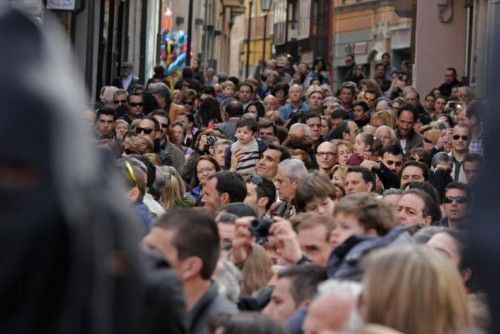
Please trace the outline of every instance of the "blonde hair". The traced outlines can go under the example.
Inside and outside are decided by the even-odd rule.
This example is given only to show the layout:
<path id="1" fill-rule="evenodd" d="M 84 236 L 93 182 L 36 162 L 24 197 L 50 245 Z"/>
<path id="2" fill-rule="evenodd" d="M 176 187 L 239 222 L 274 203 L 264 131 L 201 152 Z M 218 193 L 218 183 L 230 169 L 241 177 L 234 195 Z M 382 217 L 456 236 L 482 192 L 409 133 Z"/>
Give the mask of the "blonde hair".
<path id="1" fill-rule="evenodd" d="M 370 125 L 375 126 L 380 126 L 380 124 L 377 125 L 376 122 L 379 121 L 384 125 L 394 128 L 396 124 L 396 118 L 394 112 L 390 109 L 385 109 L 374 113 L 371 117 L 370 120 Z"/>
<path id="2" fill-rule="evenodd" d="M 165 210 L 171 209 L 177 206 L 178 202 L 183 200 L 186 189 L 185 185 L 180 175 L 177 170 L 173 167 L 169 166 L 161 166 L 161 171 L 163 175 L 161 177 L 164 182 L 163 187 L 160 183 L 161 194 L 158 200 Z"/>
<path id="3" fill-rule="evenodd" d="M 365 322 L 387 326 L 407 334 L 415 334 L 430 333 L 441 334 L 456 333 L 470 325 L 471 321 L 464 284 L 456 267 L 443 255 L 425 246 L 406 246 L 395 248 L 387 248 L 373 253 L 365 264 L 366 270 L 363 282 L 366 293 L 365 308 Z"/>
<path id="4" fill-rule="evenodd" d="M 148 160 L 150 162 L 154 165 L 157 166 L 161 166 L 163 165 L 163 161 L 162 161 L 160 156 L 158 154 L 154 153 L 148 153 L 144 154 L 144 158 L 145 156 Z"/>
<path id="5" fill-rule="evenodd" d="M 267 254 L 266 250 L 257 244 L 253 244 L 251 254 L 245 261 L 242 271 L 242 276 L 243 278 L 240 285 L 241 291 L 243 295 L 249 295 L 263 287 L 267 286 L 268 282 L 273 276 L 272 265 L 273 267 L 273 262 Z"/>
<path id="6" fill-rule="evenodd" d="M 153 152 L 153 144 L 152 140 L 148 137 L 136 135 L 135 134 L 133 135 L 126 135 L 123 142 L 123 147 L 124 149 L 128 149 L 138 154 L 150 153 Z"/>

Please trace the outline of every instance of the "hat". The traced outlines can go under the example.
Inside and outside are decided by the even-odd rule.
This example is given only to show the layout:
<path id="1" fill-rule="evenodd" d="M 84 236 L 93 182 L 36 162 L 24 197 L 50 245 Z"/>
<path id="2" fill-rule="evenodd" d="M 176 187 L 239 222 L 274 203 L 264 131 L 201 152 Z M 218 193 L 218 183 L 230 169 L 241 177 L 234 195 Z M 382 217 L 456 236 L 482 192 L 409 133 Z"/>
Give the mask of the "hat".
<path id="1" fill-rule="evenodd" d="M 130 62 L 126 62 L 122 63 L 122 68 L 133 68 L 133 64 Z"/>

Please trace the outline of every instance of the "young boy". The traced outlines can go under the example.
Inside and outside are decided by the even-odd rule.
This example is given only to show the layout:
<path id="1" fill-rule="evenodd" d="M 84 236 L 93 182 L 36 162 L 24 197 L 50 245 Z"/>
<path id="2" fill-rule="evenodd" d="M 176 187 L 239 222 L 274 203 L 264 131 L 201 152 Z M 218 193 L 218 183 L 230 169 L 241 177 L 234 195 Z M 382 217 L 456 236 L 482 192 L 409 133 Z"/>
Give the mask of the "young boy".
<path id="1" fill-rule="evenodd" d="M 236 89 L 234 83 L 228 80 L 225 80 L 221 85 L 223 92 L 222 90 L 222 95 L 218 97 L 219 102 L 222 103 L 226 101 L 228 99 L 233 97 Z"/>
<path id="2" fill-rule="evenodd" d="M 265 143 L 256 140 L 256 136 L 258 132 L 258 123 L 256 119 L 243 116 L 237 123 L 235 137 L 238 140 L 225 150 L 225 168 L 239 173 L 243 175 L 249 175 L 255 172 L 255 166 L 263 151 L 267 148 Z M 234 158 L 237 158 L 237 162 Z"/>

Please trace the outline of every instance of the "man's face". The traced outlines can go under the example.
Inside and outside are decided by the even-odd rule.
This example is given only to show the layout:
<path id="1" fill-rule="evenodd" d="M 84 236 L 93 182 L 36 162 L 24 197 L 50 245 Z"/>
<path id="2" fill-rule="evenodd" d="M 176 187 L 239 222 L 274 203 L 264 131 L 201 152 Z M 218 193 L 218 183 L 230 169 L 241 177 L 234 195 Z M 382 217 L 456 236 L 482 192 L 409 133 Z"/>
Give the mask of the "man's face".
<path id="1" fill-rule="evenodd" d="M 311 131 L 311 139 L 314 141 L 320 140 L 319 139 L 321 135 L 321 118 L 319 117 L 312 117 L 314 118 L 310 118 L 306 121 L 306 125 L 308 125 L 310 127 Z"/>
<path id="2" fill-rule="evenodd" d="M 322 110 L 323 95 L 322 94 L 318 92 L 314 92 L 309 96 L 308 103 L 312 111 L 318 110 Z"/>
<path id="3" fill-rule="evenodd" d="M 266 111 L 270 111 L 277 110 L 279 102 L 276 97 L 269 95 L 264 98 L 263 103 Z"/>
<path id="4" fill-rule="evenodd" d="M 259 137 L 268 136 L 275 136 L 274 129 L 271 125 L 270 127 L 264 128 L 259 128 Z"/>
<path id="5" fill-rule="evenodd" d="M 443 204 L 443 208 L 446 216 L 451 221 L 462 221 L 466 217 L 468 210 L 469 200 L 465 191 L 458 189 L 451 188 L 446 191 Z"/>
<path id="6" fill-rule="evenodd" d="M 154 142 L 154 141 L 157 137 L 157 133 L 154 129 L 154 122 L 148 119 L 143 119 L 139 124 L 139 125 L 137 129 L 139 135 L 141 136 L 148 137 Z M 139 134 L 139 128 L 146 131 L 141 131 Z M 151 132 L 149 134 L 145 133 L 147 132 Z"/>
<path id="7" fill-rule="evenodd" d="M 384 66 L 377 66 L 376 69 L 376 76 L 379 78 L 384 78 L 385 76 L 385 70 Z"/>
<path id="8" fill-rule="evenodd" d="M 295 195 L 296 187 L 297 185 L 295 180 L 291 180 L 288 176 L 283 169 L 278 167 L 277 173 L 274 179 L 274 183 L 280 199 L 285 202 L 290 202 L 294 199 Z"/>
<path id="9" fill-rule="evenodd" d="M 425 102 L 425 108 L 429 110 L 433 110 L 434 109 L 435 97 L 431 95 L 427 96 L 426 95 Z"/>
<path id="10" fill-rule="evenodd" d="M 402 138 L 406 138 L 409 135 L 413 128 L 415 122 L 414 117 L 412 112 L 408 111 L 404 111 L 403 110 L 397 120 L 397 125 L 399 130 L 402 137 Z"/>
<path id="11" fill-rule="evenodd" d="M 345 66 L 350 66 L 354 64 L 354 60 L 352 56 L 348 55 L 345 58 Z"/>
<path id="12" fill-rule="evenodd" d="M 346 88 L 342 88 L 339 95 L 339 98 L 343 104 L 351 104 L 354 98 L 354 94 L 352 90 L 353 89 Z"/>
<path id="13" fill-rule="evenodd" d="M 303 91 L 301 87 L 296 85 L 293 85 L 289 90 L 289 98 L 291 102 L 298 102 L 301 100 Z"/>
<path id="14" fill-rule="evenodd" d="M 158 251 L 162 254 L 165 259 L 178 275 L 181 277 L 180 266 L 181 262 L 178 257 L 178 251 L 173 242 L 176 234 L 174 230 L 168 230 L 161 228 L 156 227 L 152 227 L 151 231 L 148 233 L 144 239 L 144 245 L 149 249 Z"/>
<path id="15" fill-rule="evenodd" d="M 122 76 L 127 77 L 125 76 L 129 76 L 132 72 L 132 68 L 128 67 L 122 67 Z"/>
<path id="16" fill-rule="evenodd" d="M 420 167 L 414 166 L 408 166 L 402 171 L 400 183 L 401 185 L 401 189 L 404 189 L 409 182 L 413 181 L 424 182 L 425 180 L 422 169 Z"/>
<path id="17" fill-rule="evenodd" d="M 132 95 L 130 96 L 129 97 L 129 112 L 132 116 L 137 117 L 141 116 L 143 112 L 143 97 L 139 95 Z"/>
<path id="18" fill-rule="evenodd" d="M 220 144 L 215 148 L 213 152 L 213 156 L 217 162 L 220 166 L 224 166 L 225 163 L 224 158 L 225 151 L 229 144 Z"/>
<path id="19" fill-rule="evenodd" d="M 318 225 L 312 228 L 302 229 L 298 230 L 298 240 L 301 248 L 304 253 L 315 263 L 321 266 L 326 267 L 330 253 L 331 253 L 331 247 L 329 243 L 329 236 L 327 236 L 327 230 L 325 225 Z"/>
<path id="20" fill-rule="evenodd" d="M 398 203 L 398 210 L 399 214 L 400 224 L 407 226 L 417 224 L 425 224 L 429 225 L 431 222 L 431 216 L 424 217 L 423 212 L 425 205 L 422 199 L 418 196 L 410 193 L 411 194 L 406 194 L 401 197 Z"/>
<path id="21" fill-rule="evenodd" d="M 382 56 L 382 62 L 385 66 L 390 64 L 390 56 L 386 54 Z"/>
<path id="22" fill-rule="evenodd" d="M 447 102 L 445 101 L 447 100 L 441 97 L 439 97 L 435 100 L 434 107 L 436 111 L 436 112 L 440 113 L 444 112 L 445 107 Z"/>
<path id="23" fill-rule="evenodd" d="M 239 87 L 238 95 L 240 100 L 243 104 L 244 104 L 248 103 L 251 99 L 252 95 L 252 92 L 250 87 L 246 85 Z"/>
<path id="24" fill-rule="evenodd" d="M 246 183 L 247 192 L 247 196 L 245 198 L 244 203 L 245 203 L 256 208 L 258 208 L 258 204 L 257 187 L 258 186 L 251 182 L 247 182 L 249 183 Z"/>
<path id="25" fill-rule="evenodd" d="M 355 193 L 368 192 L 372 191 L 373 184 L 370 182 L 366 182 L 363 178 L 362 173 L 353 172 L 349 172 L 346 176 L 345 181 L 346 184 L 345 189 L 347 195 Z"/>
<path id="26" fill-rule="evenodd" d="M 400 172 L 403 162 L 403 154 L 395 155 L 387 152 L 383 154 L 382 161 L 387 168 L 391 170 L 394 174 L 398 174 Z"/>
<path id="27" fill-rule="evenodd" d="M 352 144 L 354 144 L 356 136 L 359 132 L 359 128 L 357 124 L 353 121 L 348 121 L 348 125 L 349 131 L 348 133 L 344 133 L 344 139 Z"/>
<path id="28" fill-rule="evenodd" d="M 218 208 L 227 203 L 222 203 L 220 194 L 216 188 L 217 186 L 217 177 L 213 177 L 203 186 L 203 194 L 201 200 L 202 206 L 206 208 L 209 212 L 214 213 L 216 212 Z"/>
<path id="29" fill-rule="evenodd" d="M 316 160 L 320 169 L 327 170 L 329 171 L 334 165 L 336 161 L 335 152 L 335 148 L 333 144 L 329 142 L 324 142 L 318 146 L 316 156 Z"/>
<path id="30" fill-rule="evenodd" d="M 445 82 L 448 84 L 450 84 L 454 82 L 456 78 L 454 71 L 450 70 L 447 70 L 445 73 Z"/>
<path id="31" fill-rule="evenodd" d="M 97 121 L 97 129 L 100 135 L 104 136 L 108 136 L 112 133 L 114 129 L 114 125 L 115 121 L 113 116 L 101 114 L 98 118 Z"/>
<path id="32" fill-rule="evenodd" d="M 288 278 L 281 278 L 276 281 L 275 287 L 272 294 L 271 299 L 267 306 L 262 311 L 263 314 L 280 323 L 282 323 L 286 320 L 293 314 L 297 307 L 297 306 L 290 292 L 292 284 L 291 280 Z"/>
<path id="33" fill-rule="evenodd" d="M 341 244 L 348 238 L 353 235 L 362 235 L 366 234 L 365 228 L 361 226 L 358 219 L 355 215 L 351 214 L 347 214 L 343 212 L 339 212 L 334 215 L 334 219 L 337 223 L 331 233 L 330 240 L 330 245 L 334 248 L 338 247 Z"/>
<path id="34" fill-rule="evenodd" d="M 316 197 L 311 200 L 312 201 L 307 202 L 305 208 L 307 213 L 308 212 L 313 212 L 313 213 L 329 215 L 329 216 L 333 215 L 336 202 L 334 200 L 327 196 L 328 197 Z"/>
<path id="35" fill-rule="evenodd" d="M 466 161 L 463 164 L 463 170 L 468 184 L 472 184 L 476 183 L 479 176 L 479 174 L 481 167 L 479 162 L 473 162 L 475 161 L 470 162 Z"/>
<path id="36" fill-rule="evenodd" d="M 418 104 L 418 97 L 416 93 L 412 92 L 407 92 L 405 95 L 405 99 L 406 103 L 408 103 L 415 106 Z"/>
<path id="37" fill-rule="evenodd" d="M 454 126 L 451 138 L 452 139 L 451 144 L 453 152 L 462 153 L 467 152 L 469 144 L 470 140 L 470 133 L 468 128 L 461 127 L 459 126 Z"/>
<path id="38" fill-rule="evenodd" d="M 256 165 L 256 173 L 261 176 L 272 180 L 276 175 L 281 156 L 281 152 L 277 150 L 269 149 L 263 152 L 261 159 L 259 159 Z"/>
<path id="39" fill-rule="evenodd" d="M 127 105 L 127 100 L 128 96 L 125 94 L 119 94 L 114 96 L 114 104 L 115 108 L 116 108 L 121 105 Z"/>

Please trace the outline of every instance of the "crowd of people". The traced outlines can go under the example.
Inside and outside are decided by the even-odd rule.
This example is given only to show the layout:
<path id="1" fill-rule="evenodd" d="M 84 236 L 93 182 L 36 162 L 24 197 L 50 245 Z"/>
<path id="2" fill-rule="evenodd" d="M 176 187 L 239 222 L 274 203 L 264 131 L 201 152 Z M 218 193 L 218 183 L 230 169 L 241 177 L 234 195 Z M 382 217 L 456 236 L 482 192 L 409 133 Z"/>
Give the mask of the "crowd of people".
<path id="1" fill-rule="evenodd" d="M 88 123 L 89 134 L 113 158 L 125 184 L 126 194 L 143 236 L 142 247 L 163 259 L 181 282 L 185 304 L 180 321 L 188 333 L 465 333 L 488 330 L 489 315 L 486 298 L 476 286 L 476 274 L 465 258 L 469 206 L 474 202 L 474 187 L 483 166 L 483 101 L 475 100 L 472 89 L 458 81 L 455 68 L 444 69 L 444 82 L 422 96 L 412 85 L 408 65 L 398 69 L 391 63 L 390 54 L 384 54 L 370 77 L 351 55 L 346 56 L 347 76 L 334 92 L 327 63 L 318 57 L 313 64 L 293 63 L 291 57 L 268 60 L 256 69 L 254 77 L 242 80 L 208 69 L 202 71 L 196 58 L 173 84 L 164 76 L 165 69 L 158 64 L 146 85 L 140 85 L 129 62 L 122 65 L 122 75 L 101 90 L 100 101 L 80 114 Z"/>

